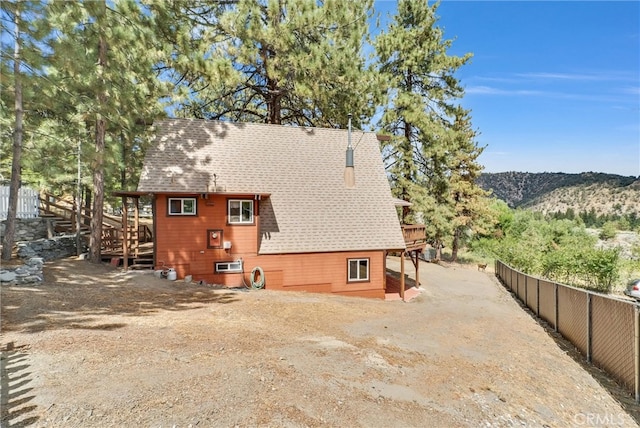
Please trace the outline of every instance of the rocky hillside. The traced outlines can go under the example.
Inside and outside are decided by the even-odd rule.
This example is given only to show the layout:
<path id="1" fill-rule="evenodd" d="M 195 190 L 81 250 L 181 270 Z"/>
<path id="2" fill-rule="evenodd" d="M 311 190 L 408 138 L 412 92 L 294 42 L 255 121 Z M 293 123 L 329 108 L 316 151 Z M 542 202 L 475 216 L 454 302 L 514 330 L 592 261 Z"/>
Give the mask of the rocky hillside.
<path id="1" fill-rule="evenodd" d="M 506 202 L 509 206 L 526 208 L 547 213 L 554 212 L 564 212 L 569 208 L 573 209 L 575 213 L 594 211 L 598 214 L 615 214 L 640 213 L 640 180 L 636 177 L 631 177 L 609 174 L 588 172 L 579 174 L 553 173 L 536 173 L 506 172 L 504 173 L 486 173 L 481 175 L 478 180 L 478 184 L 486 190 L 492 190 L 494 196 Z"/>

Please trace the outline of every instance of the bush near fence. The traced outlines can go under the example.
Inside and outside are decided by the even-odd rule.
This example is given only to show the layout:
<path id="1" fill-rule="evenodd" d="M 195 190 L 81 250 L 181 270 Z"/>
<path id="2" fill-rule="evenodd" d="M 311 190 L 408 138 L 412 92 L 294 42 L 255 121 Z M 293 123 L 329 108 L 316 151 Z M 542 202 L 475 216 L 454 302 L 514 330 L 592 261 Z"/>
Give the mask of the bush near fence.
<path id="1" fill-rule="evenodd" d="M 568 340 L 586 357 L 587 361 L 604 370 L 624 388 L 635 395 L 636 402 L 640 404 L 640 306 L 633 302 L 620 299 L 526 275 L 514 269 L 500 261 L 496 261 L 495 273 L 508 290 L 514 293 L 521 302 Z"/>

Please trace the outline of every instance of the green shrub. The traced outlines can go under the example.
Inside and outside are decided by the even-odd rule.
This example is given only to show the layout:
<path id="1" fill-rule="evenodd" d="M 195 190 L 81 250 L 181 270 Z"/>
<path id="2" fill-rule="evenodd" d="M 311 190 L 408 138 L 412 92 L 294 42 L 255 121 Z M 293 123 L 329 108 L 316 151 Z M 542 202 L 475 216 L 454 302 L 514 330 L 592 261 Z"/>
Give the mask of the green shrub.
<path id="1" fill-rule="evenodd" d="M 600 239 L 605 240 L 609 240 L 615 238 L 615 237 L 617 233 L 617 226 L 615 222 L 611 221 L 608 221 L 603 224 L 599 234 Z"/>

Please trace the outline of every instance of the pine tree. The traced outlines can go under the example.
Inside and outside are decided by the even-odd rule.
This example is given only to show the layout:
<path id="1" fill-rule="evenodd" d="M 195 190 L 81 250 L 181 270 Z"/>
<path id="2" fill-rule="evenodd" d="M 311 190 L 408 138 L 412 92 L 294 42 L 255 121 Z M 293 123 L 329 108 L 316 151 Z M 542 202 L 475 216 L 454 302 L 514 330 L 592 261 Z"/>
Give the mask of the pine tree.
<path id="1" fill-rule="evenodd" d="M 179 112 L 180 115 L 213 119 L 311 126 L 345 126 L 348 112 L 354 112 L 355 126 L 372 115 L 377 93 L 374 75 L 365 63 L 362 48 L 368 32 L 367 20 L 371 12 L 372 0 L 341 1 L 331 0 L 320 2 L 313 0 L 240 0 L 232 6 L 218 9 L 215 17 L 208 16 L 207 25 L 201 36 L 211 38 L 210 49 L 197 57 L 192 67 L 182 65 L 181 82 L 188 82 L 189 96 Z M 200 36 L 196 42 L 202 46 Z"/>
<path id="2" fill-rule="evenodd" d="M 455 145 L 452 151 L 453 157 L 451 168 L 450 184 L 454 209 L 454 215 L 452 221 L 454 227 L 451 252 L 451 261 L 457 261 L 458 251 L 463 243 L 477 233 L 483 234 L 487 232 L 484 227 L 485 220 L 492 217 L 492 213 L 489 207 L 489 193 L 478 186 L 476 182 L 482 171 L 482 166 L 478 163 L 477 159 L 484 149 L 478 146 L 475 140 L 477 134 L 471 127 L 469 112 L 458 106 L 455 115 L 455 119 L 452 128 L 455 132 Z"/>
<path id="3" fill-rule="evenodd" d="M 393 136 L 390 143 L 383 147 L 395 194 L 413 204 L 410 210 L 406 208 L 401 219 L 405 222 L 414 220 L 419 213 L 427 227 L 427 232 L 438 253 L 446 237 L 453 233 L 452 220 L 455 214 L 450 181 L 454 144 L 456 137 L 452 125 L 457 102 L 463 94 L 463 90 L 454 75 L 455 71 L 469 60 L 470 54 L 461 57 L 448 55 L 447 51 L 452 42 L 443 38 L 442 30 L 437 27 L 436 6 L 429 6 L 425 0 L 401 0 L 398 4 L 398 10 L 387 30 L 379 34 L 374 43 L 378 57 L 380 71 L 387 86 L 387 101 L 380 124 L 381 128 Z"/>
<path id="4" fill-rule="evenodd" d="M 21 43 L 20 29 L 21 15 L 18 7 L 13 11 L 14 25 L 15 25 L 13 66 L 15 103 L 14 105 L 15 119 L 15 125 L 13 133 L 13 143 L 11 176 L 10 189 L 7 218 L 1 256 L 3 260 L 10 260 L 11 258 L 14 241 L 17 211 L 18 194 L 21 182 L 21 161 L 20 161 L 22 150 L 23 111 L 22 94 L 20 49 Z"/>
<path id="5" fill-rule="evenodd" d="M 1 121 L 2 129 L 12 131 L 1 137 L 0 150 L 1 158 L 5 160 L 0 167 L 0 172 L 9 167 L 6 161 L 10 159 L 10 190 L 7 217 L 2 245 L 1 259 L 7 260 L 11 258 L 14 243 L 17 212 L 18 193 L 22 183 L 22 175 L 25 129 L 25 124 L 28 131 L 33 131 L 34 126 L 33 115 L 25 115 L 25 105 L 30 113 L 37 111 L 34 101 L 33 91 L 30 87 L 37 78 L 37 70 L 40 65 L 40 51 L 36 45 L 40 35 L 32 23 L 38 19 L 42 11 L 42 3 L 37 1 L 5 1 L 0 4 L 0 11 L 2 26 L 2 63 L 3 89 L 12 87 L 12 90 L 3 90 L 0 102 L 3 113 Z M 12 141 L 11 149 L 6 146 L 5 141 Z M 5 42 L 11 40 L 12 48 Z M 8 108 L 12 103 L 13 109 Z M 12 25 L 13 29 L 8 28 Z"/>
<path id="6" fill-rule="evenodd" d="M 53 2 L 48 5 L 48 21 L 53 30 L 49 42 L 51 52 L 48 76 L 55 83 L 49 87 L 48 96 L 56 101 L 55 110 L 58 119 L 63 119 L 71 124 L 70 132 L 80 138 L 92 135 L 94 149 L 90 156 L 90 161 L 93 178 L 92 188 L 93 202 L 90 241 L 90 259 L 95 262 L 102 260 L 100 252 L 103 214 L 107 177 L 117 180 L 115 170 L 119 164 L 117 160 L 122 146 L 117 143 L 123 136 L 131 142 L 130 147 L 134 147 L 133 142 L 142 135 L 141 123 L 149 123 L 162 112 L 159 98 L 167 93 L 165 87 L 158 82 L 153 66 L 163 58 L 162 46 L 158 43 L 154 16 L 134 0 L 123 0 L 114 4 L 101 0 L 81 3 Z M 70 144 L 76 143 L 76 138 L 70 138 Z"/>

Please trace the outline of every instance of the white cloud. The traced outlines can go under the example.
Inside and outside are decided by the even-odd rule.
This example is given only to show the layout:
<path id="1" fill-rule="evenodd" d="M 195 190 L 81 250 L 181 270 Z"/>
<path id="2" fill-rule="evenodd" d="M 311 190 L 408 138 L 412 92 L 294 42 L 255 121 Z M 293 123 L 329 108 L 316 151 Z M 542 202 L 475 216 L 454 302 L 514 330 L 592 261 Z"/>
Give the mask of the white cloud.
<path id="1" fill-rule="evenodd" d="M 488 86 L 470 86 L 465 89 L 465 93 L 468 94 L 493 95 L 518 96 L 535 96 L 544 95 L 544 93 L 539 91 L 530 90 L 522 89 L 516 89 L 512 90 L 508 89 L 504 89 Z"/>

